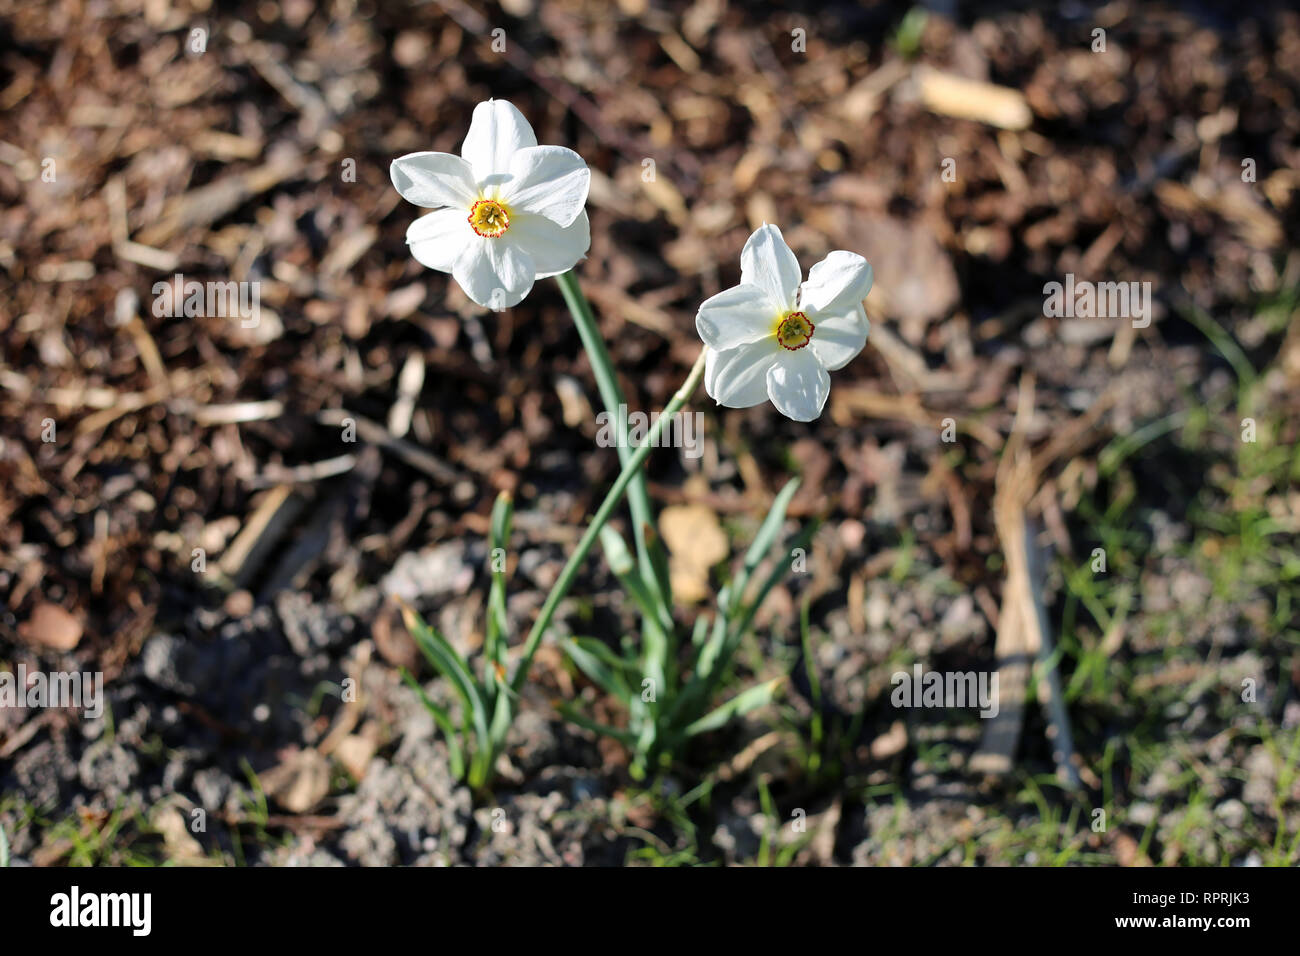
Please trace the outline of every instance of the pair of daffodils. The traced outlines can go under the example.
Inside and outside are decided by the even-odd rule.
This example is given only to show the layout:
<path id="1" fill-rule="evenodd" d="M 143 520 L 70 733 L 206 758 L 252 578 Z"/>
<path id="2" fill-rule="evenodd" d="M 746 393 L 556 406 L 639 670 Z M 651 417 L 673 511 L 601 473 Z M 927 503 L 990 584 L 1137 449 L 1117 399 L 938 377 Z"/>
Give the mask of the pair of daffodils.
<path id="1" fill-rule="evenodd" d="M 395 189 L 409 202 L 436 210 L 414 221 L 406 237 L 413 256 L 427 267 L 449 274 L 478 305 L 501 310 L 522 302 L 537 279 L 559 275 L 574 267 L 590 248 L 590 230 L 585 208 L 591 172 L 576 151 L 557 146 L 539 146 L 530 124 L 513 105 L 500 99 L 477 104 L 460 156 L 434 152 L 411 153 L 393 161 L 390 172 Z M 818 419 L 829 395 L 829 372 L 843 367 L 864 348 L 869 325 L 862 303 L 872 285 L 872 268 L 861 256 L 845 251 L 832 252 L 802 279 L 801 267 L 776 226 L 765 224 L 752 234 L 741 253 L 741 283 L 710 298 L 699 307 L 696 329 L 709 350 L 705 370 L 705 389 L 718 404 L 734 408 L 751 407 L 769 399 L 781 413 L 798 422 Z"/>

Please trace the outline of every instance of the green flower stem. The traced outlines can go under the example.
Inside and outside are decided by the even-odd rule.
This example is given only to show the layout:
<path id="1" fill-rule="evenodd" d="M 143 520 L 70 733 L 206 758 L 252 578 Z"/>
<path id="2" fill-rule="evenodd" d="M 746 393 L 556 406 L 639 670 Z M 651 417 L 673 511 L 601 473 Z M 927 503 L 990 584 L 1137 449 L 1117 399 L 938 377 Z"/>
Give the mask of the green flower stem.
<path id="1" fill-rule="evenodd" d="M 618 411 L 627 402 L 619 386 L 612 361 L 599 330 L 592 310 L 573 270 L 555 277 L 573 318 L 593 371 L 602 401 L 614 422 L 618 437 L 617 450 L 621 464 L 626 468 L 634 453 L 628 442 L 627 420 Z M 634 473 L 628 492 L 635 544 L 641 576 L 661 610 L 659 625 L 666 630 L 671 629 L 671 592 L 666 567 L 655 560 L 646 539 L 646 531 L 654 527 L 654 517 L 644 474 L 639 470 Z"/>
<path id="2" fill-rule="evenodd" d="M 530 669 L 535 652 L 559 604 L 567 594 L 580 566 L 597 540 L 600 532 L 641 470 L 643 464 L 655 446 L 657 437 L 667 423 L 695 391 L 704 372 L 708 350 L 704 347 L 684 383 L 674 394 L 641 444 L 632 450 L 619 475 L 600 506 L 549 593 L 537 618 L 525 641 L 522 660 L 512 680 L 511 689 L 516 694 L 520 691 Z"/>

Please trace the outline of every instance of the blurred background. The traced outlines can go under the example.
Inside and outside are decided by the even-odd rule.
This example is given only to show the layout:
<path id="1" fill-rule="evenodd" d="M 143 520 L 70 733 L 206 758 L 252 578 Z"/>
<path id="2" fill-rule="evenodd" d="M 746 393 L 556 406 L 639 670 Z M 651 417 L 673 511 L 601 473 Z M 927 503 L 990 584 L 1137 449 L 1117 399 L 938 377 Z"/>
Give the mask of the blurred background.
<path id="1" fill-rule="evenodd" d="M 7 3 L 0 62 L 0 669 L 102 671 L 105 713 L 0 707 L 0 819 L 16 859 L 27 863 L 426 864 L 1293 864 L 1300 858 L 1298 609 L 1300 260 L 1294 249 L 1300 141 L 1300 16 L 1278 4 L 899 3 L 579 2 L 122 2 Z M 663 781 L 633 786 L 621 748 L 560 721 L 554 699 L 602 701 L 549 642 L 540 652 L 493 803 L 476 802 L 451 776 L 432 722 L 399 673 L 420 663 L 395 604 L 408 599 L 468 653 L 481 641 L 489 508 L 503 488 L 517 500 L 508 609 L 525 628 L 616 471 L 615 455 L 594 445 L 600 399 L 557 287 L 543 280 L 517 309 L 490 313 L 406 253 L 405 229 L 418 214 L 389 185 L 388 162 L 416 149 L 458 152 L 476 102 L 510 99 L 547 143 L 571 146 L 591 165 L 592 250 L 579 270 L 634 410 L 661 408 L 700 350 L 693 317 L 700 301 L 738 281 L 741 245 L 762 221 L 779 223 L 805 269 L 835 248 L 861 252 L 874 266 L 868 348 L 834 379 L 823 418 L 795 424 L 770 409 L 717 410 L 702 392 L 704 456 L 658 451 L 648 469 L 670 550 L 719 557 L 678 570 L 682 621 L 710 601 L 786 478 L 803 477 L 791 518 L 825 517 L 802 573 L 772 595 L 734 681 L 789 677 L 779 703 L 703 740 Z M 1029 694 L 990 731 L 974 712 L 894 708 L 889 675 L 899 670 L 993 671 Z M 1151 283 L 1150 323 L 1048 314 L 1043 286 L 1066 278 Z M 614 639 L 634 622 L 602 560 L 592 558 L 555 629 Z M 156 283 L 258 282 L 261 320 L 159 314 Z"/>

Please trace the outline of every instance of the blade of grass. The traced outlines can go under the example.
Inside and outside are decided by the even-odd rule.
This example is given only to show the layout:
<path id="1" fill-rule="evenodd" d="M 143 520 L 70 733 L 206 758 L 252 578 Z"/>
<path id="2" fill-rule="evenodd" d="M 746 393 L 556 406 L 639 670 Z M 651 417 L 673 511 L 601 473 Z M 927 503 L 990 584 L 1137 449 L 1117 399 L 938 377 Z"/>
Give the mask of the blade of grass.
<path id="1" fill-rule="evenodd" d="M 592 650 L 590 645 L 584 646 L 575 637 L 562 642 L 562 650 L 585 675 L 609 694 L 626 704 L 631 700 L 631 689 L 615 667 L 611 666 L 599 653 Z M 592 640 L 593 645 L 600 643 Z"/>
<path id="2" fill-rule="evenodd" d="M 801 606 L 800 619 L 800 635 L 805 674 L 809 684 L 812 709 L 810 728 L 812 740 L 812 753 L 809 761 L 811 770 L 815 772 L 820 767 L 822 746 L 824 735 L 822 712 L 822 698 L 820 680 L 811 645 L 810 622 L 810 597 L 806 596 Z"/>
<path id="3" fill-rule="evenodd" d="M 1191 301 L 1187 301 L 1179 309 L 1181 314 L 1210 340 L 1212 344 L 1232 367 L 1241 386 L 1248 386 L 1253 383 L 1258 374 L 1246 355 L 1234 338 L 1207 313 Z"/>
<path id="4" fill-rule="evenodd" d="M 567 702 L 560 702 L 556 705 L 558 711 L 568 720 L 577 725 L 598 734 L 615 738 L 631 748 L 634 742 L 633 736 L 627 731 L 589 719 Z"/>
<path id="5" fill-rule="evenodd" d="M 715 620 L 713 634 L 701 652 L 696 670 L 673 710 L 670 719 L 688 718 L 692 708 L 702 708 L 713 694 L 725 669 L 757 611 L 772 589 L 790 571 L 787 561 L 778 561 L 760 586 L 753 601 L 749 603 L 734 626 L 728 628 L 726 619 L 720 614 Z M 817 521 L 802 530 L 791 545 L 791 549 L 806 546 L 818 527 Z"/>
<path id="6" fill-rule="evenodd" d="M 423 621 L 414 610 L 402 602 L 401 609 L 408 631 L 432 665 L 449 680 L 457 691 L 467 711 L 466 720 L 472 722 L 479 750 L 490 748 L 491 742 L 488 726 L 486 709 L 478 689 L 467 667 L 455 650 L 435 628 Z"/>
<path id="7" fill-rule="evenodd" d="M 785 677 L 779 677 L 745 690 L 686 727 L 683 734 L 688 737 L 719 728 L 732 719 L 762 706 L 771 701 L 777 689 L 784 681 Z"/>
<path id="8" fill-rule="evenodd" d="M 600 530 L 599 539 L 611 570 L 641 611 L 643 615 L 657 626 L 659 611 L 654 597 L 646 588 L 642 578 L 636 572 L 635 563 L 621 535 L 607 525 Z"/>
<path id="9" fill-rule="evenodd" d="M 788 560 L 782 559 L 777 561 L 757 591 L 754 598 L 746 607 L 735 630 L 735 639 L 746 631 L 758 609 L 771 591 L 792 570 Z M 820 521 L 811 521 L 794 539 L 787 550 L 787 556 L 790 551 L 806 548 L 820 525 Z"/>
<path id="10" fill-rule="evenodd" d="M 465 768 L 462 749 L 459 742 L 456 728 L 447 711 L 432 700 L 424 689 L 403 666 L 400 673 L 403 679 L 420 697 L 422 701 L 443 733 L 449 753 L 449 757 L 453 777 L 458 780 L 464 779 Z"/>
<path id="11" fill-rule="evenodd" d="M 504 554 L 510 538 L 513 507 L 512 495 L 504 490 L 497 498 L 492 511 L 490 538 L 490 559 L 492 563 L 492 576 L 489 594 L 484 648 L 485 668 L 489 669 L 504 662 L 505 636 L 508 632 L 505 601 L 506 584 L 504 567 L 498 568 L 496 558 L 498 552 Z M 485 672 L 485 685 L 495 698 L 495 684 L 490 678 L 490 674 Z"/>
<path id="12" fill-rule="evenodd" d="M 730 620 L 742 601 L 750 577 L 766 555 L 784 522 L 789 503 L 799 487 L 800 479 L 794 476 L 785 484 L 774 500 L 743 560 L 741 568 L 727 590 L 730 599 L 725 603 L 719 602 L 720 611 Z"/>

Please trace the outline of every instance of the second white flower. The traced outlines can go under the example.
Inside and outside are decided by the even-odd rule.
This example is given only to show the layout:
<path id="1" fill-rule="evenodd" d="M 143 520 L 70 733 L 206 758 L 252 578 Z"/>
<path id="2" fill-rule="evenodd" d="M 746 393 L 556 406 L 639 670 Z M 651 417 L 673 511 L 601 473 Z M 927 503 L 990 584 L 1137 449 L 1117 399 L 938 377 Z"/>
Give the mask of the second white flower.
<path id="1" fill-rule="evenodd" d="M 770 399 L 779 412 L 796 421 L 812 421 L 820 416 L 830 391 L 829 372 L 843 367 L 863 349 L 870 328 L 862 303 L 873 283 L 872 268 L 861 255 L 836 250 L 811 268 L 807 280 L 801 283 L 801 268 L 777 226 L 765 224 L 752 234 L 741 253 L 741 283 L 704 301 L 696 317 L 697 332 L 710 350 L 706 361 L 705 384 L 709 395 L 721 405 L 736 408 L 749 407 Z"/>

